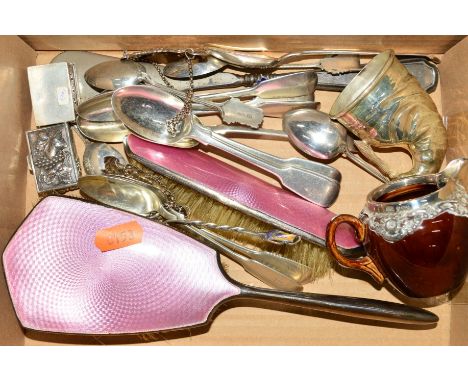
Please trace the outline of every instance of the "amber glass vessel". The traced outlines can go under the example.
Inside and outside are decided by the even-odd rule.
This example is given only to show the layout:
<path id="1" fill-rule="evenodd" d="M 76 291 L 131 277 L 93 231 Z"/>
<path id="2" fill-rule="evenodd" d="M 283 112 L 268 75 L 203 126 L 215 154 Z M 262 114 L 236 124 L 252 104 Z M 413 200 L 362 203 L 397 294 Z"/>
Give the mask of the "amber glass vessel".
<path id="1" fill-rule="evenodd" d="M 368 195 L 367 202 L 359 218 L 349 215 L 339 215 L 328 226 L 327 243 L 332 254 L 339 263 L 345 266 L 362 270 L 373 276 L 381 284 L 385 279 L 406 296 L 417 298 L 428 298 L 446 295 L 460 287 L 465 280 L 468 264 L 468 159 L 461 158 L 451 162 L 443 172 L 437 174 L 413 177 L 383 185 Z M 334 242 L 334 237 L 337 226 L 342 223 L 351 224 L 356 229 L 359 239 L 363 242 L 367 255 L 359 259 L 348 259 L 339 252 Z"/>

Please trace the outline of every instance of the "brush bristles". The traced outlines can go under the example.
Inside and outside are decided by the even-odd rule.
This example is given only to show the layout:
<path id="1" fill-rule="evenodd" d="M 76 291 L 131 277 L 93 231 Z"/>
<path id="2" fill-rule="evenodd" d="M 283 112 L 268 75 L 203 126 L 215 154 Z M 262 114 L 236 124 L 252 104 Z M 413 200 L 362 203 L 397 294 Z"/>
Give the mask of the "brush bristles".
<path id="1" fill-rule="evenodd" d="M 169 179 L 164 178 L 166 187 L 172 192 L 177 203 L 187 207 L 188 211 L 188 217 L 192 220 L 201 220 L 222 225 L 239 226 L 254 231 L 267 231 L 277 228 L 225 205 L 188 187 L 179 184 Z M 310 272 L 308 279 L 313 280 L 320 278 L 330 273 L 333 266 L 332 260 L 328 253 L 327 249 L 316 244 L 303 240 L 294 245 L 277 245 L 263 241 L 255 237 L 227 231 L 218 231 L 216 232 L 243 245 L 260 250 L 264 250 L 289 258 L 302 264 L 308 267 Z M 151 171 L 137 162 L 132 161 L 132 164 L 146 171 Z"/>

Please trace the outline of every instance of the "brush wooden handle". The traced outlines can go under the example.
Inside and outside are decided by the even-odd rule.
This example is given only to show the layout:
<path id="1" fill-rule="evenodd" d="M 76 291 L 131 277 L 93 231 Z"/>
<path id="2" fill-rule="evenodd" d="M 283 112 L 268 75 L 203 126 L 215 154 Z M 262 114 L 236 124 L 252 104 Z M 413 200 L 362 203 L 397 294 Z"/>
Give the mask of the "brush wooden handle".
<path id="1" fill-rule="evenodd" d="M 372 299 L 343 296 L 294 292 L 287 292 L 242 286 L 240 295 L 232 297 L 245 297 L 259 300 L 274 301 L 280 303 L 309 308 L 321 311 L 349 316 L 375 320 L 399 323 L 423 325 L 433 324 L 438 322 L 438 316 L 426 310 L 402 304 Z"/>

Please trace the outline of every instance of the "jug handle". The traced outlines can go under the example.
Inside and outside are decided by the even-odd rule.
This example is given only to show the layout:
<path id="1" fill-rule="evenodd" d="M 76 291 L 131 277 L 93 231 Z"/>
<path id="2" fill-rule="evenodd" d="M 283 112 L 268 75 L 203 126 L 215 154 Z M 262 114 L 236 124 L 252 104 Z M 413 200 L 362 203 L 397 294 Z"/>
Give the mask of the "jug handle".
<path id="1" fill-rule="evenodd" d="M 357 218 L 351 215 L 343 214 L 337 216 L 331 220 L 327 227 L 326 238 L 326 243 L 328 248 L 332 255 L 340 265 L 365 272 L 372 276 L 380 285 L 384 283 L 385 277 L 374 262 L 368 255 L 355 259 L 351 259 L 341 254 L 336 244 L 335 237 L 336 231 L 339 225 L 343 223 L 348 223 L 354 228 L 357 234 L 357 238 L 362 244 L 367 236 L 367 226 Z"/>

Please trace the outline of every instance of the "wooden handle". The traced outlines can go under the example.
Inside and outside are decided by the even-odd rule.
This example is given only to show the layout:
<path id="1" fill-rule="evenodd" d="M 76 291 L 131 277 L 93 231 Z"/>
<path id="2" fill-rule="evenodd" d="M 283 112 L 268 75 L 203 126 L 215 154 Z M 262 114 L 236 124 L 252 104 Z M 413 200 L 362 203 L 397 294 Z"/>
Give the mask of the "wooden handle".
<path id="1" fill-rule="evenodd" d="M 350 259 L 342 255 L 336 244 L 335 237 L 337 227 L 342 223 L 349 223 L 356 231 L 358 240 L 363 243 L 367 235 L 367 226 L 357 218 L 351 215 L 344 214 L 336 217 L 328 224 L 326 235 L 326 244 L 332 255 L 338 262 L 341 265 L 345 267 L 361 270 L 369 274 L 381 285 L 384 281 L 385 277 L 374 262 L 368 255 L 355 260 L 354 259 Z"/>

